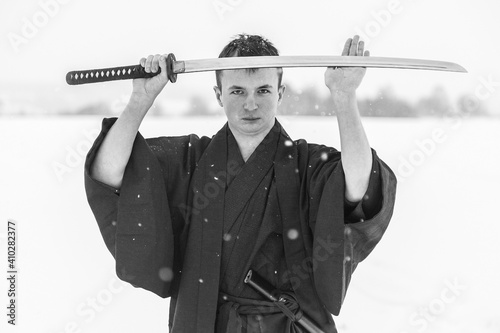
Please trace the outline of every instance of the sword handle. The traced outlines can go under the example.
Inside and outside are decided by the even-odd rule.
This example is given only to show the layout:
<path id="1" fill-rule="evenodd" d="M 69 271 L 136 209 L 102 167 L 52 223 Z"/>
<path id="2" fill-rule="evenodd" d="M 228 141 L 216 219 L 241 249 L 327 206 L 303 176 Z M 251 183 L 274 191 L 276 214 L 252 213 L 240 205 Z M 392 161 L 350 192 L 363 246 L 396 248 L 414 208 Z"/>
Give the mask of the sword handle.
<path id="1" fill-rule="evenodd" d="M 271 301 L 276 303 L 283 301 L 277 297 L 273 286 L 267 281 L 264 278 L 260 277 L 257 273 L 250 269 L 247 274 L 244 280 L 244 283 L 248 284 L 254 288 L 264 296 Z M 313 333 L 326 333 L 315 324 L 308 318 L 304 312 L 302 312 L 302 316 L 296 321 L 308 332 Z M 284 311 L 283 313 L 287 315 Z"/>
<path id="2" fill-rule="evenodd" d="M 138 65 L 124 66 L 107 68 L 88 70 L 69 71 L 66 76 L 66 82 L 70 85 L 77 85 L 89 83 L 93 83 L 120 80 L 142 78 L 149 78 L 157 75 L 161 72 L 161 68 L 155 73 L 147 73 L 144 68 L 139 63 Z M 173 65 L 175 61 L 175 56 L 171 52 L 167 57 L 167 75 L 170 82 L 175 83 L 178 75 L 173 71 Z"/>

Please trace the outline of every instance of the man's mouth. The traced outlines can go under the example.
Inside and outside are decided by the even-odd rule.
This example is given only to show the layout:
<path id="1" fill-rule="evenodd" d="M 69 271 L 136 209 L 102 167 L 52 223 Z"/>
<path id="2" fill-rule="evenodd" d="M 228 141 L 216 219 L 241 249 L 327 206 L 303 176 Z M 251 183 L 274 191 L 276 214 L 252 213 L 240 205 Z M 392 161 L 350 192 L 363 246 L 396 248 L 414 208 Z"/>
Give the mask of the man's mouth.
<path id="1" fill-rule="evenodd" d="M 249 121 L 255 121 L 261 118 L 255 117 L 245 117 L 241 119 L 244 119 L 242 120 Z"/>

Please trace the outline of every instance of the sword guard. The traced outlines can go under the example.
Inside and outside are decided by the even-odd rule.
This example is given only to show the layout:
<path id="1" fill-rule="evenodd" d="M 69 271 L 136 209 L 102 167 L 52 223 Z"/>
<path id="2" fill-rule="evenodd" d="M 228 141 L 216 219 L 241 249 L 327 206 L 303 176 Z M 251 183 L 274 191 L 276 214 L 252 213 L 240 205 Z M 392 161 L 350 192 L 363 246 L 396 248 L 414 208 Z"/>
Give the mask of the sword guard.
<path id="1" fill-rule="evenodd" d="M 174 74 L 173 65 L 176 60 L 175 56 L 173 53 L 169 53 L 166 60 L 167 70 L 167 75 L 170 82 L 175 83 L 177 79 L 177 75 L 175 72 Z"/>

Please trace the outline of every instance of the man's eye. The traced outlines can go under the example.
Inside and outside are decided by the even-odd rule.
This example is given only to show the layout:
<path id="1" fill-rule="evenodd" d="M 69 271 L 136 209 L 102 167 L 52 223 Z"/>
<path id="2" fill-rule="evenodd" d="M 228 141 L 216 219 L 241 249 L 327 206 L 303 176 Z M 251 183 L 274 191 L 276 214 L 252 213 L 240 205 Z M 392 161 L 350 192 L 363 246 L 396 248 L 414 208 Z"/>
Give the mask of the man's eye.
<path id="1" fill-rule="evenodd" d="M 240 95 L 244 92 L 241 90 L 234 90 L 230 92 L 232 93 L 230 94 Z"/>
<path id="2" fill-rule="evenodd" d="M 266 94 L 270 93 L 270 90 L 266 89 L 260 89 L 258 92 L 261 94 Z"/>

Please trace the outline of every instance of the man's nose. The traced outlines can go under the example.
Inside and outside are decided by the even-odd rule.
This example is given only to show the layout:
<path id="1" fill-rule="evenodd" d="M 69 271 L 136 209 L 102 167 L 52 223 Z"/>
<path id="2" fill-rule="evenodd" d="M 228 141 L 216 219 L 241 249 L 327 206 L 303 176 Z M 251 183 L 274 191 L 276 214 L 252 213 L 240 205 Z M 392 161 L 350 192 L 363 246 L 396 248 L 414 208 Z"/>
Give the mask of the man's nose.
<path id="1" fill-rule="evenodd" d="M 249 95 L 246 99 L 244 105 L 245 110 L 252 111 L 256 110 L 258 107 L 255 100 L 255 97 L 251 95 Z"/>

